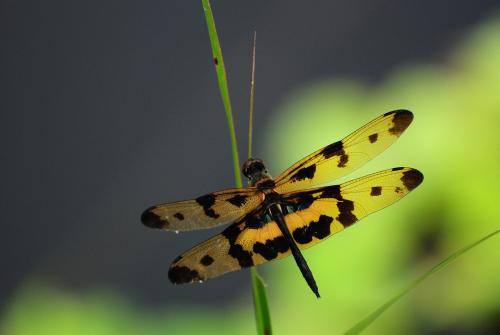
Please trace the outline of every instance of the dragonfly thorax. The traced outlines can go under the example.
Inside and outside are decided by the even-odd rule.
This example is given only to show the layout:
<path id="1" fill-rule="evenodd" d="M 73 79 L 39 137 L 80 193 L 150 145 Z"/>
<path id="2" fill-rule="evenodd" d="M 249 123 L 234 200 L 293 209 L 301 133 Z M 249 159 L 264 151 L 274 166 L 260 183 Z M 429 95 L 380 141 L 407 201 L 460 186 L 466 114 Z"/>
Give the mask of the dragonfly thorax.
<path id="1" fill-rule="evenodd" d="M 268 172 L 264 164 L 263 160 L 255 158 L 249 158 L 243 163 L 242 171 L 244 175 L 248 180 L 250 186 L 255 186 L 260 180 L 267 179 L 272 179 Z"/>

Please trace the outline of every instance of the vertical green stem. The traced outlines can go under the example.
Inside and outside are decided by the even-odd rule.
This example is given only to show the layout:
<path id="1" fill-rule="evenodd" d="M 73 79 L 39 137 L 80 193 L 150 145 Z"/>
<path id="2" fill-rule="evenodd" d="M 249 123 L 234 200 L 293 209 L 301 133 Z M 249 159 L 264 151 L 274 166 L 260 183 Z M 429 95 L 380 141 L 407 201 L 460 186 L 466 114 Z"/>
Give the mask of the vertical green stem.
<path id="1" fill-rule="evenodd" d="M 202 3 L 208 29 L 213 55 L 213 59 L 216 69 L 219 87 L 221 96 L 226 114 L 227 121 L 230 134 L 233 162 L 234 175 L 236 187 L 242 187 L 242 182 L 240 172 L 240 164 L 237 143 L 233 119 L 230 99 L 227 81 L 227 76 L 219 40 L 216 29 L 214 19 L 209 1 L 207 0 L 202 0 Z"/>
<path id="2" fill-rule="evenodd" d="M 202 0 L 202 3 L 208 29 L 219 86 L 221 97 L 224 105 L 231 139 L 233 162 L 235 181 L 236 187 L 242 187 L 242 183 L 240 173 L 240 166 L 235 132 L 229 95 L 226 72 L 221 49 L 209 0 Z M 252 284 L 252 288 L 257 329 L 259 335 L 272 335 L 271 322 L 264 285 L 255 268 L 250 269 Z M 249 153 L 251 153 L 251 144 L 252 140 L 251 136 L 252 126 L 250 126 L 249 133 Z M 252 76 L 251 101 L 251 105 L 250 109 L 253 110 L 253 75 Z M 253 112 L 250 113 L 250 124 L 252 124 L 252 116 Z M 254 53 L 255 51 L 255 43 L 254 45 Z M 255 61 L 255 53 L 253 58 Z M 253 67 L 253 73 L 255 64 Z"/>

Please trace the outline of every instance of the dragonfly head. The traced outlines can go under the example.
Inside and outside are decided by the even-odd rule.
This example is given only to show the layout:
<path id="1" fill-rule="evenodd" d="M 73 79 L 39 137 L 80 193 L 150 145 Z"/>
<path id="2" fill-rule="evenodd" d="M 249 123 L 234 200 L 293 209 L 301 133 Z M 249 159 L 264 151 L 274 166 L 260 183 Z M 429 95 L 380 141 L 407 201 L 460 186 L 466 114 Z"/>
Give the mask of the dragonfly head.
<path id="1" fill-rule="evenodd" d="M 253 158 L 248 158 L 244 163 L 242 169 L 244 176 L 248 179 L 250 186 L 254 186 L 259 180 L 266 178 L 271 178 L 264 164 L 264 163 L 261 159 Z"/>

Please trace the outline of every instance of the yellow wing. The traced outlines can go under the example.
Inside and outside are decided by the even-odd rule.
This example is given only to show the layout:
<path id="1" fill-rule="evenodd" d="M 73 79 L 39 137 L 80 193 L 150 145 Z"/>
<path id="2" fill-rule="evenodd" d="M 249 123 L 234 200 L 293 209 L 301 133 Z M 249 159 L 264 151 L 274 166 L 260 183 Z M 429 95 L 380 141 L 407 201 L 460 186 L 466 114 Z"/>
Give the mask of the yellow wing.
<path id="1" fill-rule="evenodd" d="M 285 215 L 285 222 L 299 248 L 304 249 L 314 245 L 349 226 L 366 216 L 395 202 L 407 194 L 422 182 L 423 176 L 419 171 L 411 168 L 395 168 L 373 174 L 342 184 L 293 193 L 285 196 L 284 211 L 290 213 Z M 243 220 L 230 226 L 220 234 L 187 251 L 173 262 L 169 271 L 169 279 L 176 284 L 206 280 L 226 273 L 288 256 L 290 252 L 288 244 L 275 222 L 257 221 L 262 217 L 262 213 L 253 213 Z"/>
<path id="2" fill-rule="evenodd" d="M 412 122 L 413 114 L 406 110 L 396 110 L 385 114 L 371 121 L 342 140 L 331 144 L 315 152 L 296 163 L 277 178 L 275 190 L 279 193 L 285 193 L 308 188 L 334 180 L 358 168 L 390 146 Z"/>
<path id="3" fill-rule="evenodd" d="M 258 189 L 252 188 L 244 189 L 230 189 L 205 195 L 192 200 L 181 201 L 153 206 L 145 210 L 140 218 L 143 224 L 149 227 L 173 231 L 182 231 L 208 228 L 229 223 L 233 223 L 252 211 L 262 203 L 263 197 Z"/>

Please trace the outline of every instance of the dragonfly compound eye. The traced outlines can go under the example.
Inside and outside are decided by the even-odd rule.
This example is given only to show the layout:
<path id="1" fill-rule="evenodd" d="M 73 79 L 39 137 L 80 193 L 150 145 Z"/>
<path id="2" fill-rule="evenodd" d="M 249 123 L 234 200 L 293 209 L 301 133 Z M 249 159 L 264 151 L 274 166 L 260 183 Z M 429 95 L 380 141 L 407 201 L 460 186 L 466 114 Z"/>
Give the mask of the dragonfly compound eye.
<path id="1" fill-rule="evenodd" d="M 246 160 L 244 164 L 243 163 L 242 171 L 245 176 L 246 177 L 250 179 L 256 174 L 260 174 L 266 170 L 266 169 L 262 160 L 260 159 L 248 158 L 250 159 Z"/>

